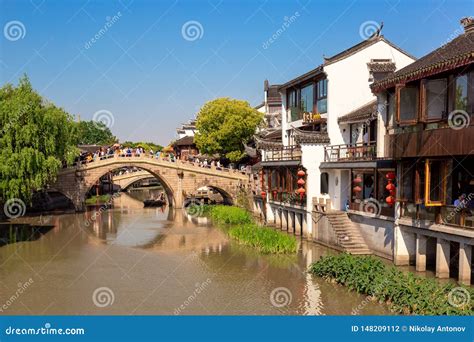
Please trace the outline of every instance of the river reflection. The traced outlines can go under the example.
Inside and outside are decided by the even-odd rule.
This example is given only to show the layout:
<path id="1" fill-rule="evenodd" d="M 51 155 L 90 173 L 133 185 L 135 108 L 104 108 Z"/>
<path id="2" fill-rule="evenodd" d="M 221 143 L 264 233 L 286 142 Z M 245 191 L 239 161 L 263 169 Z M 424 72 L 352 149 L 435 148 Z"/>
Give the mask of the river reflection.
<path id="1" fill-rule="evenodd" d="M 198 314 L 268 314 L 272 315 L 291 314 L 351 314 L 351 310 L 363 303 L 360 314 L 386 314 L 382 306 L 369 302 L 344 288 L 310 276 L 305 271 L 311 262 L 333 251 L 304 241 L 297 256 L 264 256 L 251 249 L 229 240 L 225 233 L 202 218 L 191 217 L 182 211 L 157 208 L 143 208 L 141 202 L 123 193 L 114 203 L 114 208 L 94 216 L 94 210 L 84 213 L 53 216 L 50 221 L 54 228 L 38 240 L 7 245 L 0 248 L 0 305 L 10 302 L 0 314 L 171 314 L 191 315 Z M 94 291 L 99 288 L 108 288 L 114 300 L 103 307 L 95 305 Z M 12 302 L 8 300 L 17 290 L 18 284 L 31 278 L 33 282 L 21 296 Z"/>

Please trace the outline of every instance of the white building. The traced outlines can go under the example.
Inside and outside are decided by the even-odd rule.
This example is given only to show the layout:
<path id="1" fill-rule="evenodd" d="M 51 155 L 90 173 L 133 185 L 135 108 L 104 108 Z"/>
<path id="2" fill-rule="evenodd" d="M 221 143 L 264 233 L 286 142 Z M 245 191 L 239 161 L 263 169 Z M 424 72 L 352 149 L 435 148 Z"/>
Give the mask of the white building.
<path id="1" fill-rule="evenodd" d="M 352 47 L 324 60 L 323 64 L 312 70 L 287 82 L 279 87 L 282 103 L 281 138 L 279 142 L 262 139 L 259 143 L 262 153 L 262 175 L 261 184 L 266 196 L 265 206 L 260 208 L 269 222 L 274 222 L 307 236 L 313 236 L 313 199 L 324 199 L 329 209 L 344 210 L 350 197 L 351 177 L 351 169 L 358 165 L 350 165 L 343 159 L 348 156 L 347 147 L 358 143 L 363 143 L 364 135 L 376 141 L 370 156 L 383 156 L 383 138 L 385 131 L 382 118 L 366 120 L 367 113 L 357 113 L 374 107 L 376 98 L 371 92 L 370 85 L 374 78 L 403 67 L 413 62 L 414 58 L 386 39 L 378 32 L 373 36 Z M 294 192 L 299 189 L 297 173 L 302 168 L 305 173 L 304 181 L 305 195 L 303 200 Z M 368 153 L 369 149 L 365 147 L 365 151 L 353 150 L 363 157 Z M 340 153 L 339 158 L 331 159 L 330 151 Z M 358 118 L 355 122 L 351 117 Z"/>
<path id="2" fill-rule="evenodd" d="M 196 132 L 196 121 L 197 120 L 194 119 L 190 120 L 186 123 L 182 124 L 181 127 L 177 128 L 176 131 L 179 139 L 189 136 L 194 137 L 194 136 Z"/>

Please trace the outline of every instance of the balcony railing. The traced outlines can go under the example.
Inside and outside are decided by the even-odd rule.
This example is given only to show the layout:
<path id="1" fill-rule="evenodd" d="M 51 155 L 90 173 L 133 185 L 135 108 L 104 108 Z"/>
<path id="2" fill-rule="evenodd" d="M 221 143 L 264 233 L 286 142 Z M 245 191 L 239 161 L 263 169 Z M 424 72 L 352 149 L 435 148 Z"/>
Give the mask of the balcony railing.
<path id="1" fill-rule="evenodd" d="M 285 146 L 280 148 L 267 150 L 265 152 L 265 161 L 286 161 L 301 160 L 301 148 L 298 146 Z"/>
<path id="2" fill-rule="evenodd" d="M 368 160 L 372 160 L 377 157 L 376 148 L 376 141 L 372 142 L 366 143 L 347 144 L 326 146 L 324 149 L 325 153 L 325 162 L 349 161 Z"/>

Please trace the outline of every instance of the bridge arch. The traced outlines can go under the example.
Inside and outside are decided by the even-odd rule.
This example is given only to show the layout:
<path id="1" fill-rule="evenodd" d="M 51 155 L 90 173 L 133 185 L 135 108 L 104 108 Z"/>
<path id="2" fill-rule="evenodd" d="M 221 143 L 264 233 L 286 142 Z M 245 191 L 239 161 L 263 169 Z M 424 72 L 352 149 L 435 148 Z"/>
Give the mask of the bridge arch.
<path id="1" fill-rule="evenodd" d="M 199 187 L 206 186 L 211 187 L 223 195 L 228 201 L 233 203 L 240 187 L 249 187 L 249 177 L 245 174 L 236 170 L 209 168 L 204 168 L 192 163 L 179 161 L 172 162 L 158 158 L 152 158 L 148 156 L 128 157 L 120 157 L 116 155 L 110 158 L 63 169 L 59 172 L 56 182 L 50 185 L 50 189 L 59 191 L 72 200 L 77 210 L 83 210 L 85 197 L 90 188 L 104 175 L 116 169 L 124 167 L 135 167 L 146 171 L 162 183 L 171 204 L 177 208 L 183 208 L 184 198 L 195 193 Z"/>
<path id="2" fill-rule="evenodd" d="M 168 204 L 173 207 L 176 205 L 174 195 L 174 190 L 164 177 L 159 175 L 159 171 L 155 170 L 153 172 L 152 168 L 148 168 L 140 165 L 139 169 L 146 171 L 148 174 L 148 178 L 156 178 L 160 183 L 163 187 L 168 200 Z M 109 171 L 104 171 L 103 175 L 95 176 L 92 180 L 92 184 L 90 184 L 88 189 L 84 192 L 84 199 L 87 194 L 92 188 L 102 177 L 108 173 L 113 171 L 124 167 L 125 166 L 120 166 L 122 167 L 117 167 Z M 128 165 L 131 167 L 138 167 L 133 165 Z M 134 183 L 132 181 L 128 186 Z"/>

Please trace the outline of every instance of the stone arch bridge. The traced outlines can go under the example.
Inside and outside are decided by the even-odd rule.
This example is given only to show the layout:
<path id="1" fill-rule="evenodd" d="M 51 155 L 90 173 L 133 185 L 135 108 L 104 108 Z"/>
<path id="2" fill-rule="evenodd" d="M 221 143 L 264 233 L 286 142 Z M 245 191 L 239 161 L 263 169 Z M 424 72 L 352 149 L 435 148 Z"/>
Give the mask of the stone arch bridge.
<path id="1" fill-rule="evenodd" d="M 113 184 L 118 186 L 123 190 L 127 188 L 134 183 L 138 181 L 150 178 L 154 178 L 154 176 L 149 173 L 149 172 L 141 170 L 137 171 L 128 173 L 125 173 L 121 175 L 117 175 L 112 177 Z"/>
<path id="2" fill-rule="evenodd" d="M 250 189 L 249 176 L 244 172 L 225 168 L 218 169 L 213 166 L 209 168 L 200 166 L 196 163 L 180 161 L 172 162 L 158 157 L 143 156 L 122 157 L 114 154 L 112 157 L 62 169 L 59 173 L 55 182 L 50 185 L 50 190 L 57 191 L 63 194 L 71 200 L 77 210 L 84 210 L 84 204 L 86 195 L 102 176 L 116 169 L 124 167 L 135 167 L 146 171 L 159 180 L 165 189 L 169 204 L 177 208 L 182 208 L 187 197 L 192 197 L 200 187 L 207 186 L 216 190 L 229 202 L 234 203 L 239 189 Z"/>

